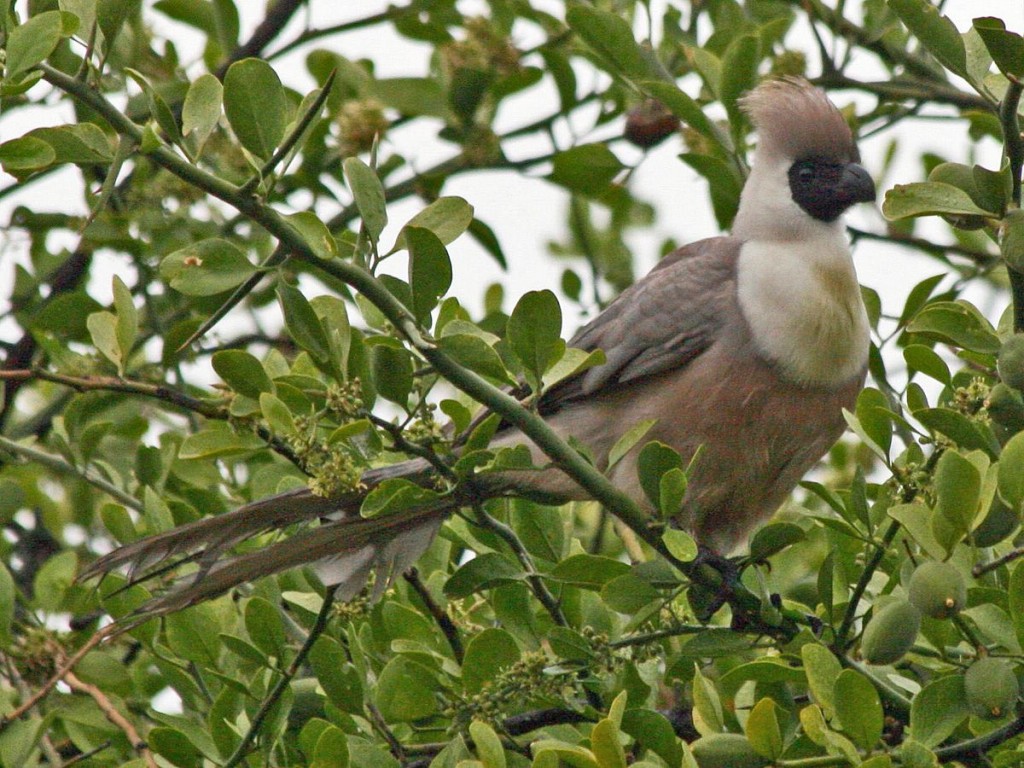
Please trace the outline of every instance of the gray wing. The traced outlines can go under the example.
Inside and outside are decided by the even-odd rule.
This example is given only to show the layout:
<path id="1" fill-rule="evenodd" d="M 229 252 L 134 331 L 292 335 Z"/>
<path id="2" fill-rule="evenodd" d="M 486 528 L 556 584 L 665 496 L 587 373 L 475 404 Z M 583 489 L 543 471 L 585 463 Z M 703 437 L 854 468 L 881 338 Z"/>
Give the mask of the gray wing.
<path id="1" fill-rule="evenodd" d="M 710 346 L 732 314 L 735 303 L 736 264 L 742 240 L 722 236 L 695 242 L 668 255 L 647 275 L 625 291 L 571 339 L 568 345 L 589 351 L 599 349 L 604 351 L 607 362 L 555 387 L 542 397 L 541 410 L 549 412 L 572 400 L 593 395 L 605 389 L 688 364 Z"/>

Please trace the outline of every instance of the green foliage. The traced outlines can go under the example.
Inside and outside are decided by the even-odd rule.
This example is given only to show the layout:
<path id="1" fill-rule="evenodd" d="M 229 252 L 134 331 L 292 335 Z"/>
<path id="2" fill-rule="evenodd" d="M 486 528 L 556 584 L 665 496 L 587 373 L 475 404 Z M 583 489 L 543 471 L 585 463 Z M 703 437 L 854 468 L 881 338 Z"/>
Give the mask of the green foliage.
<path id="1" fill-rule="evenodd" d="M 708 2 L 684 4 L 486 2 L 486 17 L 468 17 L 454 0 L 413 0 L 335 25 L 312 6 L 279 0 L 247 41 L 235 0 L 64 0 L 8 5 L 1 22 L 5 231 L 18 251 L 4 298 L 0 415 L 0 768 L 125 765 L 494 768 L 627 767 L 1015 765 L 1021 748 L 1020 684 L 1024 637 L 1024 243 L 1020 127 L 1024 37 L 993 17 L 960 29 L 927 0 L 846 3 Z M 483 402 L 524 424 L 538 424 L 535 407 L 544 390 L 604 359 L 567 346 L 562 323 L 609 301 L 635 277 L 631 230 L 653 224 L 655 208 L 636 193 L 637 169 L 668 156 L 629 144 L 621 126 L 651 97 L 663 104 L 659 140 L 702 180 L 719 226 L 727 229 L 737 209 L 752 136 L 736 100 L 766 72 L 801 74 L 813 46 L 799 34 L 814 25 L 814 56 L 840 51 L 820 79 L 862 135 L 941 116 L 962 138 L 907 179 L 882 177 L 891 158 L 864 157 L 886 184 L 884 227 L 852 231 L 859 250 L 887 240 L 937 265 L 897 306 L 864 289 L 873 330 L 872 379 L 847 417 L 851 430 L 818 473 L 751 541 L 735 585 L 701 558 L 691 535 L 668 524 L 685 497 L 691 466 L 643 421 L 623 434 L 607 460 L 613 473 L 631 473 L 656 514 L 639 522 L 601 485 L 600 501 L 553 509 L 540 499 L 480 498 L 471 478 L 502 470 L 533 472 L 545 458 L 490 443 L 502 419 L 480 416 Z M 391 476 L 364 497 L 363 517 L 406 516 L 453 498 L 466 501 L 416 565 L 374 602 L 365 595 L 334 605 L 312 571 L 286 572 L 110 638 L 105 616 L 126 621 L 164 582 L 80 584 L 74 577 L 99 551 L 307 484 L 320 493 L 359 491 L 363 472 L 413 456 L 440 467 L 434 486 Z M 500 287 L 475 285 L 474 251 L 514 272 L 525 265 L 450 182 L 470 171 L 552 187 L 565 203 L 565 229 L 549 247 L 560 263 L 562 295 L 539 289 L 508 303 Z M 350 33 L 400 39 L 426 53 L 418 70 L 383 78 L 386 45 L 370 61 L 344 58 Z M 554 458 L 578 477 L 601 477 L 584 445 Z M 1001 145 L 1001 161 L 975 164 L 976 144 Z M 417 144 L 436 137 L 449 153 L 434 165 Z M 998 289 L 999 302 L 976 305 L 979 288 Z M 511 406 L 498 390 L 508 386 L 524 399 Z"/>

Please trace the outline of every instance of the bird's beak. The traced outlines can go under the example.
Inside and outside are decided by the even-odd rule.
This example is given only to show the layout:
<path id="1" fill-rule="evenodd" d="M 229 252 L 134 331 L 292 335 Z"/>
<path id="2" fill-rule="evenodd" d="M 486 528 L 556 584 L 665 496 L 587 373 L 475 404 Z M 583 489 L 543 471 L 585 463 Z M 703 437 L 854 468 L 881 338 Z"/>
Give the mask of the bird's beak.
<path id="1" fill-rule="evenodd" d="M 873 202 L 876 198 L 876 189 L 874 181 L 866 169 L 857 163 L 848 163 L 844 167 L 836 192 L 839 197 L 849 206 L 859 202 Z"/>

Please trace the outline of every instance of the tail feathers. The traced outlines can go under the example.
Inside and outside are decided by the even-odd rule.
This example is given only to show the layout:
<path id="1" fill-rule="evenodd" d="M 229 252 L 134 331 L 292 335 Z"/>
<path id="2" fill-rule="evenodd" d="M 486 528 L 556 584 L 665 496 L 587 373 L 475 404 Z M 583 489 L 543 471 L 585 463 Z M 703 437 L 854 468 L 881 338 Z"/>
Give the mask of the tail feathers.
<path id="1" fill-rule="evenodd" d="M 229 513 L 199 520 L 123 546 L 97 559 L 80 573 L 79 580 L 85 580 L 127 566 L 131 583 L 145 580 L 155 566 L 171 561 L 176 564 L 197 560 L 208 567 L 231 547 L 247 539 L 270 530 L 280 529 L 359 505 L 355 494 L 340 498 L 327 498 L 315 496 L 306 489 L 297 490 L 253 502 Z"/>
<path id="2" fill-rule="evenodd" d="M 357 517 L 363 494 L 353 491 L 330 497 L 315 496 L 308 489 L 302 488 L 252 502 L 231 512 L 195 521 L 123 546 L 97 559 L 80 573 L 79 580 L 85 580 L 127 567 L 130 583 L 137 583 L 194 560 L 200 564 L 200 573 L 208 572 L 226 551 L 245 540 L 269 531 L 284 529 L 292 525 L 324 517 L 341 520 Z M 422 483 L 429 475 L 429 465 L 420 458 L 368 471 L 360 481 L 365 488 L 372 488 L 388 478 L 403 477 Z"/>
<path id="3" fill-rule="evenodd" d="M 200 569 L 164 594 L 141 607 L 137 614 L 148 616 L 166 614 L 211 599 L 243 583 L 310 563 L 326 585 L 336 587 L 336 596 L 341 600 L 350 600 L 364 588 L 372 571 L 376 576 L 372 597 L 375 601 L 393 579 L 409 568 L 427 549 L 450 510 L 441 505 L 431 509 L 419 508 L 376 519 L 345 518 L 303 531 L 256 551 L 220 560 L 207 569 Z"/>

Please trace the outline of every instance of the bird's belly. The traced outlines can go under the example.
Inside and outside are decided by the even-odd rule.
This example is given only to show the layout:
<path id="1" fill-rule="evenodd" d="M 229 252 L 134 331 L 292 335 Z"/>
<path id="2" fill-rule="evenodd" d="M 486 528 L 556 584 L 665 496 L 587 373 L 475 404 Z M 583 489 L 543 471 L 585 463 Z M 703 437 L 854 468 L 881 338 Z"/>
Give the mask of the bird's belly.
<path id="1" fill-rule="evenodd" d="M 600 466 L 606 466 L 609 450 L 626 430 L 646 419 L 658 419 L 634 449 L 609 471 L 615 484 L 647 509 L 652 508 L 637 480 L 636 455 L 649 440 L 660 440 L 681 453 L 685 465 L 700 450 L 677 522 L 703 544 L 722 554 L 732 551 L 755 525 L 772 514 L 800 479 L 836 441 L 845 428 L 842 408 L 852 408 L 863 382 L 863 371 L 835 389 L 798 386 L 779 377 L 772 367 L 753 355 L 729 355 L 713 347 L 684 369 L 669 372 L 566 408 L 549 420 L 564 437 L 573 437 L 591 448 Z M 580 497 L 579 491 L 561 472 L 549 472 L 531 482 L 568 497 Z"/>

